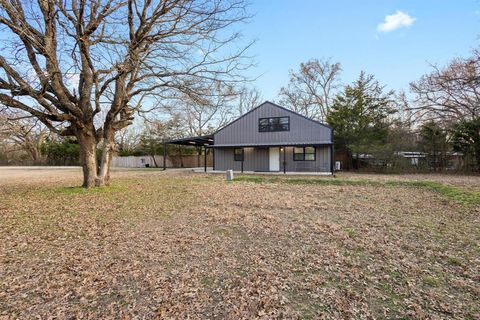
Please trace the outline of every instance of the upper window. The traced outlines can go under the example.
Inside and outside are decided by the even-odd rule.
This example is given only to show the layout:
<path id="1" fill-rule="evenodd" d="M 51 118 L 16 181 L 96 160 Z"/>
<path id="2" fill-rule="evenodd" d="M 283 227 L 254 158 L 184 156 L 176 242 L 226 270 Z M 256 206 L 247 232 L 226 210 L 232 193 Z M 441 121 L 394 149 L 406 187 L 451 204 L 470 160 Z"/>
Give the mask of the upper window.
<path id="1" fill-rule="evenodd" d="M 244 152 L 243 148 L 235 148 L 234 151 L 234 161 L 244 161 Z"/>
<path id="2" fill-rule="evenodd" d="M 259 121 L 259 132 L 270 132 L 285 131 L 289 131 L 290 129 L 289 117 L 271 117 L 269 118 L 260 118 Z"/>
<path id="3" fill-rule="evenodd" d="M 315 161 L 315 147 L 294 147 L 293 154 L 294 161 Z"/>

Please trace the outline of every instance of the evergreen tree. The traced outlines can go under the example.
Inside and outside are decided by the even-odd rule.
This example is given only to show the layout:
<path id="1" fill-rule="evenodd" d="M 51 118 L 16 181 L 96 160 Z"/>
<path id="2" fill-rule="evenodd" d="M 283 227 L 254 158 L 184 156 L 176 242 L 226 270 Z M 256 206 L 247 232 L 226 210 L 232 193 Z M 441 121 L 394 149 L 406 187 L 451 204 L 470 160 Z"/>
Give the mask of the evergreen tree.
<path id="1" fill-rule="evenodd" d="M 422 125 L 420 129 L 420 146 L 424 152 L 428 153 L 428 157 L 431 167 L 436 171 L 442 169 L 445 165 L 445 159 L 446 153 L 448 149 L 447 134 L 445 130 L 436 122 L 431 120 Z"/>
<path id="2" fill-rule="evenodd" d="M 474 166 L 475 170 L 480 171 L 480 118 L 477 118 L 473 120 L 463 120 L 458 123 L 454 128 L 452 139 L 452 143 L 454 150 L 462 152 L 465 156 L 469 156 L 474 159 Z"/>
<path id="3" fill-rule="evenodd" d="M 47 162 L 52 165 L 79 165 L 79 159 L 80 149 L 77 141 L 73 138 L 65 138 L 61 139 L 54 139 L 56 140 L 49 139 L 41 145 L 41 153 L 47 157 Z"/>
<path id="4" fill-rule="evenodd" d="M 353 83 L 345 87 L 343 92 L 338 95 L 335 99 L 332 107 L 327 117 L 327 122 L 334 128 L 334 140 L 336 149 L 346 151 L 351 159 L 354 152 L 358 156 L 359 153 L 365 153 L 378 145 L 384 144 L 388 136 L 388 129 L 390 121 L 390 117 L 397 111 L 394 105 L 394 91 L 383 92 L 386 90 L 373 76 L 361 72 L 359 78 Z"/>

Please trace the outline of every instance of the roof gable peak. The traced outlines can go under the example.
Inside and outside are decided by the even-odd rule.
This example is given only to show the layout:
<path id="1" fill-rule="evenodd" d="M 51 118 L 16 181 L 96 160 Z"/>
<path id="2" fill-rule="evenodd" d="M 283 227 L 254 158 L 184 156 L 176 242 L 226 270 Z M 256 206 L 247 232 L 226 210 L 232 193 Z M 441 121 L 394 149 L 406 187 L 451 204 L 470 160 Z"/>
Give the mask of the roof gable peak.
<path id="1" fill-rule="evenodd" d="M 300 117 L 326 127 L 330 129 L 332 129 L 332 127 L 319 121 L 310 118 L 291 110 L 277 104 L 268 100 L 267 100 L 262 103 L 261 104 L 245 113 L 236 119 L 232 121 L 216 131 L 216 132 L 213 133 L 216 134 L 226 128 L 240 120 L 254 111 L 259 109 L 269 104 L 275 107 L 285 111 L 289 113 Z"/>

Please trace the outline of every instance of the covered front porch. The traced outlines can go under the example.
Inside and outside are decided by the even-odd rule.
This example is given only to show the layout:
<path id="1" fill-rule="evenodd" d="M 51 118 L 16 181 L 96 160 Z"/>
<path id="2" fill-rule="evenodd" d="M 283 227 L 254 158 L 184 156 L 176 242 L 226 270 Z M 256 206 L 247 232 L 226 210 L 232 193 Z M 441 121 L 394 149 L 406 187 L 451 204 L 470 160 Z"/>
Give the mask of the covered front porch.
<path id="1" fill-rule="evenodd" d="M 202 153 L 205 158 L 203 172 L 224 172 L 227 170 L 231 170 L 244 173 L 282 173 L 286 174 L 290 172 L 295 173 L 303 172 L 310 173 L 333 174 L 334 170 L 333 163 L 333 144 L 291 144 L 285 145 L 281 144 L 259 145 L 215 145 L 213 135 L 202 136 L 185 138 L 166 141 L 164 145 L 173 144 L 196 147 Z M 213 167 L 209 170 L 206 159 L 208 153 L 213 153 Z M 164 151 L 164 157 L 167 157 L 167 149 L 165 146 Z"/>
<path id="2" fill-rule="evenodd" d="M 278 145 L 252 146 L 213 146 L 215 151 L 214 158 L 214 170 L 222 171 L 231 170 L 239 172 L 254 172 L 282 173 L 292 172 L 294 173 L 301 172 L 324 173 L 333 174 L 332 160 L 333 148 L 331 144 L 306 145 L 297 144 L 284 146 Z"/>

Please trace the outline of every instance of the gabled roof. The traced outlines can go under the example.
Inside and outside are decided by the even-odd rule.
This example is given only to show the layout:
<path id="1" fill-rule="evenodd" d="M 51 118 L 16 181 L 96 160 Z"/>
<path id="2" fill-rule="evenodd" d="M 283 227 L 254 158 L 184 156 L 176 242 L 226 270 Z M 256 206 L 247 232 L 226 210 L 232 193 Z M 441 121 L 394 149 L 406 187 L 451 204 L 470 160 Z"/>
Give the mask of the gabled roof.
<path id="1" fill-rule="evenodd" d="M 330 129 L 334 129 L 332 127 L 319 121 L 312 119 L 293 111 L 274 103 L 267 100 L 258 106 L 252 109 L 233 121 L 227 124 L 213 133 L 214 134 L 216 134 L 236 122 L 243 118 L 254 111 L 260 108 L 266 104 L 270 104 L 278 108 L 298 116 L 315 123 L 326 127 Z"/>

